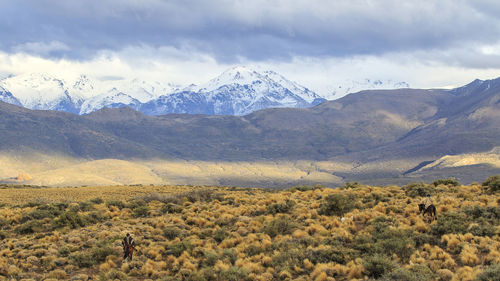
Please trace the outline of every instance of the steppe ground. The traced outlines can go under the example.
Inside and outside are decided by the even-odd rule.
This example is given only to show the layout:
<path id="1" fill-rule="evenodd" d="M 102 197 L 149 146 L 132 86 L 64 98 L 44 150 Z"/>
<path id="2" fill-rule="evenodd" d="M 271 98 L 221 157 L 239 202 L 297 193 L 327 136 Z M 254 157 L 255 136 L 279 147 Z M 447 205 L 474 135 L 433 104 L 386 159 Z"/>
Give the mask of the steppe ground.
<path id="1" fill-rule="evenodd" d="M 496 280 L 500 274 L 500 195 L 497 189 L 500 179 L 497 175 L 483 184 L 459 185 L 455 180 L 440 180 L 432 184 L 416 183 L 401 187 L 394 186 L 374 187 L 352 183 L 336 189 L 319 186 L 300 186 L 284 190 L 193 186 L 160 186 L 154 185 L 46 188 L 7 185 L 0 189 L 0 279 L 28 280 L 248 280 Z M 437 221 L 418 214 L 418 204 L 428 192 L 437 207 Z M 130 232 L 138 244 L 132 261 L 122 261 L 121 239 Z"/>

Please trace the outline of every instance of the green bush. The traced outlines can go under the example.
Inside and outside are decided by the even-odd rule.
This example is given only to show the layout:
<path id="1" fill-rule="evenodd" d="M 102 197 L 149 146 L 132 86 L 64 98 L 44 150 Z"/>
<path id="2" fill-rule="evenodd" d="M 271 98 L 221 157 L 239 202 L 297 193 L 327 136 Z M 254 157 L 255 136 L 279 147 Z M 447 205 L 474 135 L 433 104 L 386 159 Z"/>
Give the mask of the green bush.
<path id="1" fill-rule="evenodd" d="M 356 188 L 362 186 L 357 182 L 347 182 L 340 188 L 344 189 L 351 188 Z"/>
<path id="2" fill-rule="evenodd" d="M 265 226 L 263 227 L 262 231 L 272 237 L 274 237 L 280 234 L 291 234 L 297 227 L 297 225 L 290 217 L 286 216 L 282 216 L 271 221 Z"/>
<path id="3" fill-rule="evenodd" d="M 33 220 L 28 222 L 27 222 L 15 228 L 14 231 L 19 234 L 31 234 L 37 232 L 43 231 L 44 229 L 43 223 L 37 220 Z"/>
<path id="4" fill-rule="evenodd" d="M 348 196 L 341 194 L 337 193 L 335 194 L 331 194 L 327 196 L 322 204 L 320 205 L 319 214 L 331 216 L 332 215 L 341 216 L 346 213 L 354 209 L 356 202 L 355 203 L 356 198 L 353 196 Z"/>
<path id="5" fill-rule="evenodd" d="M 345 264 L 349 261 L 354 259 L 358 254 L 358 252 L 352 249 L 347 248 L 340 246 L 334 247 L 329 247 L 316 250 L 312 250 L 310 249 L 305 251 L 305 255 L 311 262 L 315 264 L 320 263 L 327 263 L 332 262 L 341 264 Z"/>
<path id="6" fill-rule="evenodd" d="M 387 281 L 420 281 L 435 280 L 436 276 L 427 266 L 418 264 L 413 266 L 409 269 L 402 267 L 398 268 L 391 272 L 385 274 L 378 280 Z"/>
<path id="7" fill-rule="evenodd" d="M 128 276 L 124 272 L 117 270 L 111 270 L 105 273 L 104 272 L 99 275 L 99 279 L 100 281 L 115 280 L 128 280 Z"/>
<path id="8" fill-rule="evenodd" d="M 167 254 L 177 256 L 175 257 L 179 257 L 184 251 L 186 251 L 190 252 L 194 247 L 189 240 L 184 240 L 184 241 L 170 245 L 166 246 L 166 250 Z"/>
<path id="9" fill-rule="evenodd" d="M 66 246 L 62 246 L 64 247 L 59 248 L 58 252 L 60 256 L 66 257 L 67 255 L 68 257 L 71 252 L 70 248 Z"/>
<path id="10" fill-rule="evenodd" d="M 226 261 L 230 262 L 228 263 L 234 264 L 238 258 L 238 256 L 235 250 L 233 249 L 225 249 L 222 251 L 221 260 Z"/>
<path id="11" fill-rule="evenodd" d="M 76 212 L 70 211 L 68 212 L 63 212 L 58 218 L 54 220 L 53 224 L 54 228 L 60 228 L 68 226 L 69 227 L 73 229 L 87 225 L 87 221 L 85 217 Z"/>
<path id="12" fill-rule="evenodd" d="M 381 233 L 377 233 L 375 236 L 376 241 L 375 248 L 379 253 L 392 254 L 396 254 L 400 259 L 404 261 L 408 261 L 410 257 L 413 253 L 415 249 L 415 242 L 413 239 L 413 234 L 411 231 L 395 230 L 391 230 L 387 229 Z"/>
<path id="13" fill-rule="evenodd" d="M 105 221 L 111 218 L 110 217 L 110 216 L 104 213 L 95 211 L 90 213 L 86 216 L 86 218 L 87 222 L 93 224 Z"/>
<path id="14" fill-rule="evenodd" d="M 228 235 L 228 233 L 222 228 L 219 229 L 215 232 L 214 237 L 215 241 L 217 241 L 219 243 L 223 241 Z"/>
<path id="15" fill-rule="evenodd" d="M 121 209 L 125 208 L 126 204 L 123 201 L 119 200 L 111 200 L 106 202 L 106 205 L 108 208 L 112 206 L 116 207 L 120 209 Z"/>
<path id="16" fill-rule="evenodd" d="M 477 275 L 476 280 L 481 281 L 495 281 L 499 280 L 500 272 L 500 264 L 496 264 L 487 268 L 481 273 Z"/>
<path id="17" fill-rule="evenodd" d="M 201 263 L 203 267 L 211 267 L 215 265 L 220 258 L 215 252 L 211 251 L 204 251 L 203 254 L 203 258 Z"/>
<path id="18" fill-rule="evenodd" d="M 405 191 L 406 195 L 413 198 L 426 196 L 427 194 L 431 194 L 435 193 L 435 189 L 432 187 L 427 185 L 423 182 L 418 182 L 420 183 L 410 183 L 405 186 L 403 186 L 403 190 Z"/>
<path id="19" fill-rule="evenodd" d="M 467 232 L 467 228 L 469 224 L 466 216 L 464 213 L 450 212 L 446 212 L 439 216 L 436 224 L 432 226 L 431 231 L 432 234 L 441 237 L 442 235 L 451 233 L 458 234 L 463 234 Z"/>
<path id="20" fill-rule="evenodd" d="M 182 207 L 176 204 L 172 203 L 166 203 L 166 204 L 162 206 L 161 211 L 163 214 L 172 213 L 181 213 L 182 211 Z"/>
<path id="21" fill-rule="evenodd" d="M 150 209 L 149 206 L 145 205 L 140 205 L 142 206 L 138 206 L 133 209 L 132 212 L 133 217 L 137 218 L 142 217 L 147 217 Z"/>
<path id="22" fill-rule="evenodd" d="M 91 203 L 94 204 L 100 204 L 104 203 L 104 200 L 101 198 L 94 198 L 88 201 Z"/>
<path id="23" fill-rule="evenodd" d="M 482 183 L 482 186 L 488 187 L 491 192 L 496 192 L 500 191 L 500 175 L 496 175 L 489 177 L 486 181 Z"/>
<path id="24" fill-rule="evenodd" d="M 89 252 L 78 253 L 70 257 L 70 258 L 74 264 L 81 268 L 86 267 L 90 267 L 101 263 L 105 261 L 107 256 L 113 255 L 117 254 L 114 249 L 108 246 L 100 245 L 102 246 L 92 248 Z"/>
<path id="25" fill-rule="evenodd" d="M 364 266 L 366 273 L 369 277 L 378 278 L 379 278 L 385 274 L 387 274 L 391 272 L 395 267 L 396 269 L 396 264 L 387 257 L 382 255 L 376 255 L 368 257 L 364 260 Z"/>
<path id="26" fill-rule="evenodd" d="M 295 201 L 287 199 L 285 200 L 287 201 L 280 203 L 275 203 L 270 205 L 266 207 L 267 211 L 268 214 L 287 213 L 289 213 L 293 208 L 296 204 Z"/>
<path id="27" fill-rule="evenodd" d="M 180 237 L 182 236 L 182 232 L 179 228 L 175 227 L 167 227 L 163 229 L 163 233 L 164 237 L 168 239 L 168 240 L 172 240 L 178 237 Z"/>
<path id="28" fill-rule="evenodd" d="M 449 179 L 440 179 L 436 180 L 432 183 L 436 188 L 439 184 L 450 186 L 448 185 L 455 186 L 459 186 L 460 184 L 459 182 L 452 178 L 447 178 Z"/>
<path id="29" fill-rule="evenodd" d="M 248 280 L 248 273 L 247 271 L 243 269 L 238 267 L 233 266 L 228 269 L 220 272 L 219 273 L 219 280 L 232 281 L 241 281 Z"/>

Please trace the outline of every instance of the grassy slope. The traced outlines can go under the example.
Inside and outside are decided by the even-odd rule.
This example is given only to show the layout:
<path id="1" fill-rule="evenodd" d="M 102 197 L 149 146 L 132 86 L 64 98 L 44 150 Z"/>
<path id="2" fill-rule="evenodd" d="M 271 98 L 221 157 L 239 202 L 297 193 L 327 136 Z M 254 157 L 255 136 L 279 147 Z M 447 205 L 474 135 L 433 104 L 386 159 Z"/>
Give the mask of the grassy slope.
<path id="1" fill-rule="evenodd" d="M 389 187 L 354 186 L 344 189 L 302 188 L 279 191 L 214 187 L 126 186 L 63 188 L 0 188 L 0 220 L 2 241 L 0 247 L 0 276 L 19 279 L 25 278 L 44 279 L 87 278 L 143 280 L 148 279 L 179 280 L 346 280 L 383 277 L 387 280 L 472 280 L 493 265 L 500 263 L 500 195 L 489 193 L 480 186 L 413 185 L 405 188 Z M 419 193 L 431 192 L 438 209 L 438 220 L 428 224 L 418 213 Z M 133 262 L 123 263 L 121 259 L 120 239 L 129 231 L 136 239 L 138 250 Z"/>
<path id="2" fill-rule="evenodd" d="M 380 184 L 405 184 L 412 181 L 432 181 L 438 178 L 454 177 L 464 184 L 479 181 L 492 174 L 500 173 L 500 165 L 498 149 L 487 153 L 466 154 L 443 157 L 409 173 L 405 173 L 418 165 L 419 161 L 429 160 L 424 158 L 418 161 L 413 159 L 369 162 L 360 165 L 341 159 L 330 161 L 265 161 L 249 162 L 162 160 L 122 160 L 112 159 L 90 160 L 37 153 L 12 154 L 0 153 L 0 182 L 45 186 L 122 185 L 140 184 L 195 185 L 211 185 L 261 187 L 287 187 L 303 184 L 321 184 L 339 186 L 344 182 L 355 181 Z M 21 180 L 15 179 L 21 175 Z"/>

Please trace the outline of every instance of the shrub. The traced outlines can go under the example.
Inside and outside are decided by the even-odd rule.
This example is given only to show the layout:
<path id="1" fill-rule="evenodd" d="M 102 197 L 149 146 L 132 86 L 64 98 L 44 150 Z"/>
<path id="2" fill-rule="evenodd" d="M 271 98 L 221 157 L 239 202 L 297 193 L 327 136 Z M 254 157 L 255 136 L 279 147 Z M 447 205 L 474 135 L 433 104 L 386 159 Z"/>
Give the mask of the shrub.
<path id="1" fill-rule="evenodd" d="M 346 182 L 341 188 L 345 189 L 350 188 L 356 188 L 362 186 L 357 182 Z"/>
<path id="2" fill-rule="evenodd" d="M 407 196 L 414 198 L 418 196 L 422 197 L 427 195 L 428 194 L 432 194 L 436 191 L 431 187 L 422 182 L 418 183 L 410 183 L 403 187 Z"/>
<path id="3" fill-rule="evenodd" d="M 380 255 L 376 254 L 378 255 L 371 256 L 365 259 L 363 264 L 365 269 L 366 273 L 369 277 L 378 278 L 385 274 L 390 273 L 395 267 L 396 269 L 396 264 L 387 257 L 385 256 Z"/>
<path id="4" fill-rule="evenodd" d="M 71 252 L 70 248 L 66 246 L 62 246 L 64 247 L 59 248 L 58 252 L 60 256 L 64 256 L 64 257 L 69 255 Z"/>
<path id="5" fill-rule="evenodd" d="M 172 240 L 176 238 L 177 237 L 181 237 L 182 233 L 182 232 L 179 228 L 175 227 L 167 227 L 163 229 L 163 233 L 164 237 L 170 240 Z"/>
<path id="6" fill-rule="evenodd" d="M 434 280 L 436 276 L 426 265 L 417 264 L 409 269 L 401 267 L 391 272 L 385 274 L 378 280 L 387 281 L 393 280 L 396 281 L 421 281 Z"/>
<path id="7" fill-rule="evenodd" d="M 88 223 L 87 222 L 85 217 L 77 213 L 77 212 L 70 211 L 68 212 L 63 212 L 58 218 L 54 220 L 53 224 L 54 228 L 61 228 L 67 226 L 73 229 L 84 226 Z"/>
<path id="8" fill-rule="evenodd" d="M 444 234 L 453 233 L 458 234 L 462 234 L 466 232 L 468 225 L 467 218 L 464 213 L 450 212 L 446 212 L 439 216 L 436 224 L 431 227 L 431 233 L 440 237 Z"/>
<path id="9" fill-rule="evenodd" d="M 102 273 L 99 275 L 99 279 L 100 281 L 115 280 L 128 280 L 128 277 L 124 272 L 116 270 L 111 270 L 106 273 Z"/>
<path id="10" fill-rule="evenodd" d="M 266 207 L 267 211 L 268 214 L 287 213 L 289 213 L 293 208 L 296 204 L 293 200 L 286 199 L 286 201 L 281 203 L 275 203 L 270 205 Z"/>
<path id="11" fill-rule="evenodd" d="M 231 249 L 225 249 L 222 251 L 221 260 L 226 260 L 230 262 L 232 264 L 234 264 L 238 258 L 238 255 L 235 250 Z"/>
<path id="12" fill-rule="evenodd" d="M 42 231 L 44 230 L 43 223 L 37 220 L 32 220 L 15 228 L 14 231 L 19 234 L 29 234 Z"/>
<path id="13" fill-rule="evenodd" d="M 500 275 L 500 264 L 496 264 L 487 268 L 481 273 L 477 275 L 476 280 L 481 281 L 489 281 L 498 280 L 498 279 Z"/>
<path id="14" fill-rule="evenodd" d="M 440 179 L 436 180 L 432 183 L 436 188 L 439 184 L 450 186 L 448 185 L 455 186 L 459 186 L 460 184 L 459 182 L 452 178 L 447 178 L 449 179 Z"/>
<path id="15" fill-rule="evenodd" d="M 323 248 L 315 250 L 307 250 L 305 253 L 306 257 L 312 262 L 316 264 L 319 263 L 327 263 L 332 262 L 341 264 L 345 264 L 349 261 L 354 259 L 358 255 L 357 251 L 347 248 L 340 246 L 336 247 L 331 247 Z"/>
<path id="16" fill-rule="evenodd" d="M 184 241 L 170 245 L 166 246 L 167 255 L 168 254 L 173 255 L 177 257 L 178 257 L 185 251 L 191 251 L 194 247 L 189 240 L 184 240 Z"/>
<path id="17" fill-rule="evenodd" d="M 89 252 L 80 253 L 74 254 L 76 255 L 71 256 L 71 261 L 72 260 L 74 264 L 80 267 L 90 267 L 94 265 L 99 264 L 105 261 L 107 256 L 113 255 L 117 254 L 114 249 L 108 246 L 101 245 L 100 247 L 96 247 L 92 248 Z"/>
<path id="18" fill-rule="evenodd" d="M 415 242 L 413 239 L 413 233 L 410 231 L 396 230 L 392 230 L 386 229 L 385 231 L 375 236 L 377 241 L 375 247 L 378 251 L 387 254 L 395 254 L 399 257 L 404 261 L 407 261 L 410 257 L 415 249 Z"/>
<path id="19" fill-rule="evenodd" d="M 228 235 L 228 233 L 222 228 L 221 228 L 217 230 L 214 235 L 214 240 L 218 242 L 219 243 L 223 241 Z"/>
<path id="20" fill-rule="evenodd" d="M 205 267 L 211 267 L 215 265 L 220 258 L 219 257 L 216 252 L 210 251 L 204 251 L 203 254 L 203 258 L 201 264 Z"/>
<path id="21" fill-rule="evenodd" d="M 326 197 L 324 202 L 320 206 L 319 214 L 323 215 L 327 215 L 331 216 L 332 215 L 341 216 L 346 213 L 354 209 L 355 207 L 355 196 L 348 196 L 341 194 L 335 193 L 337 194 L 331 194 Z"/>
<path id="22" fill-rule="evenodd" d="M 274 237 L 280 234 L 291 234 L 295 229 L 297 226 L 295 222 L 287 216 L 282 216 L 271 221 L 265 226 L 263 227 L 262 231 L 272 237 Z"/>
<path id="23" fill-rule="evenodd" d="M 101 198 L 94 198 L 88 201 L 91 203 L 96 204 L 100 204 L 104 203 L 104 200 Z"/>
<path id="24" fill-rule="evenodd" d="M 176 204 L 172 203 L 166 203 L 166 204 L 162 206 L 161 211 L 163 214 L 170 213 L 181 213 L 182 211 L 182 207 Z"/>
<path id="25" fill-rule="evenodd" d="M 210 202 L 214 200 L 222 201 L 223 199 L 223 194 L 217 193 L 216 194 L 213 190 L 207 189 L 200 189 L 202 190 L 198 190 L 181 194 L 179 195 L 184 197 L 189 201 L 193 203 L 198 201 L 203 202 Z"/>
<path id="26" fill-rule="evenodd" d="M 59 280 L 63 280 L 67 279 L 67 275 L 65 271 L 60 269 L 57 269 L 50 272 L 49 271 L 48 277 L 51 278 Z"/>
<path id="27" fill-rule="evenodd" d="M 132 212 L 133 217 L 137 218 L 142 217 L 147 217 L 150 209 L 147 205 L 142 205 L 144 206 L 139 206 L 133 209 Z"/>
<path id="28" fill-rule="evenodd" d="M 248 280 L 248 273 L 247 271 L 243 269 L 238 267 L 233 266 L 228 269 L 220 272 L 219 273 L 219 280 L 232 281 L 239 281 Z"/>
<path id="29" fill-rule="evenodd" d="M 123 201 L 119 200 L 111 200 L 106 202 L 106 205 L 108 208 L 112 206 L 116 207 L 120 209 L 126 208 L 125 207 L 125 203 Z"/>
<path id="30" fill-rule="evenodd" d="M 486 181 L 482 183 L 482 186 L 488 187 L 491 192 L 496 192 L 500 191 L 500 175 L 496 175 L 489 177 Z"/>
<path id="31" fill-rule="evenodd" d="M 110 216 L 104 213 L 95 211 L 90 213 L 89 214 L 86 218 L 86 219 L 88 223 L 96 223 L 105 221 L 111 218 L 110 217 Z"/>

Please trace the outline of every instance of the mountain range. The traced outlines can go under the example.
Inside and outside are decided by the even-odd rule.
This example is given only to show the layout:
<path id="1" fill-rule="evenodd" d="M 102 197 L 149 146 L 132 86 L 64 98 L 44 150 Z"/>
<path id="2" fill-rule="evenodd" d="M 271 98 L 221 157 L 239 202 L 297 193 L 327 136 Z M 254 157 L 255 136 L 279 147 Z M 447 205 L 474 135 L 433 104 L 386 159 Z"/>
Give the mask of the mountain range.
<path id="1" fill-rule="evenodd" d="M 242 116 L 261 109 L 272 108 L 306 108 L 319 104 L 329 98 L 333 98 L 363 89 L 396 88 L 410 87 L 407 83 L 366 79 L 360 82 L 346 80 L 345 85 L 340 85 L 330 94 L 326 96 L 321 96 L 305 87 L 294 82 L 273 71 L 264 71 L 258 72 L 242 66 L 238 66 L 227 70 L 217 77 L 203 84 L 183 87 L 169 83 L 136 79 L 98 79 L 83 75 L 70 79 L 62 79 L 43 73 L 32 73 L 8 77 L 0 80 L 0 101 L 22 106 L 30 109 L 43 110 L 58 110 L 82 115 L 90 113 L 105 107 L 112 108 L 127 106 L 148 115 L 162 115 L 172 113 L 178 113 L 232 115 Z"/>
<path id="2" fill-rule="evenodd" d="M 422 90 L 416 89 L 370 90 L 351 94 L 334 101 L 327 101 L 309 108 L 275 108 L 256 111 L 243 116 L 188 114 L 175 114 L 148 116 L 129 107 L 106 108 L 81 116 L 63 112 L 32 110 L 5 103 L 0 103 L 0 151 L 33 151 L 50 155 L 64 155 L 75 158 L 92 160 L 109 158 L 129 160 L 140 159 L 164 159 L 190 161 L 214 161 L 260 163 L 272 161 L 285 162 L 307 161 L 311 163 L 309 172 L 320 171 L 345 180 L 410 179 L 425 167 L 425 171 L 435 173 L 440 166 L 428 165 L 447 155 L 458 155 L 492 151 L 500 145 L 500 78 L 492 80 L 476 80 L 465 86 L 451 90 Z M 492 171 L 490 166 L 485 167 L 477 163 L 468 170 Z M 208 85 L 203 87 L 208 93 L 212 89 Z M 5 90 L 2 97 L 11 97 Z M 467 180 L 477 180 L 472 174 Z M 445 176 L 454 174 L 448 169 Z"/>
<path id="3" fill-rule="evenodd" d="M 326 100 L 308 89 L 272 71 L 266 71 L 259 73 L 245 67 L 234 67 L 224 72 L 219 76 L 199 86 L 193 85 L 182 88 L 178 86 L 166 83 L 145 81 L 137 79 L 129 80 L 107 80 L 103 81 L 83 75 L 75 79 L 69 81 L 53 77 L 46 74 L 34 73 L 10 77 L 0 80 L 0 100 L 9 103 L 22 106 L 31 109 L 63 111 L 78 114 L 87 114 L 105 107 L 112 108 L 127 106 L 149 115 L 160 115 L 173 113 L 243 115 L 261 109 L 273 107 L 310 107 Z"/>

